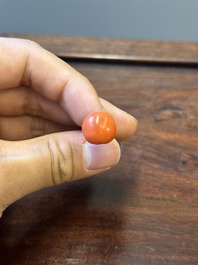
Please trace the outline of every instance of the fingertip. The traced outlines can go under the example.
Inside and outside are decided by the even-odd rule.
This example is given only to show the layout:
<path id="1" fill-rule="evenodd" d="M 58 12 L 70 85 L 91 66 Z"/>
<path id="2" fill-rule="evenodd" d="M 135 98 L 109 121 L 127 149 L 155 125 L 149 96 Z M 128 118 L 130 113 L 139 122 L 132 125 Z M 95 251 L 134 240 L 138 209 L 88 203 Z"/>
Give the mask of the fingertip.
<path id="1" fill-rule="evenodd" d="M 128 126 L 130 129 L 128 133 L 129 134 L 128 138 L 129 138 L 134 135 L 137 131 L 139 122 L 138 121 L 135 117 L 127 113 L 128 115 Z"/>
<path id="2" fill-rule="evenodd" d="M 134 135 L 136 133 L 138 125 L 138 122 L 136 118 L 128 113 L 115 106 L 111 103 L 105 100 L 100 98 L 101 103 L 106 111 L 113 116 L 114 119 L 116 123 L 116 139 L 119 141 L 127 140 L 128 139 Z"/>

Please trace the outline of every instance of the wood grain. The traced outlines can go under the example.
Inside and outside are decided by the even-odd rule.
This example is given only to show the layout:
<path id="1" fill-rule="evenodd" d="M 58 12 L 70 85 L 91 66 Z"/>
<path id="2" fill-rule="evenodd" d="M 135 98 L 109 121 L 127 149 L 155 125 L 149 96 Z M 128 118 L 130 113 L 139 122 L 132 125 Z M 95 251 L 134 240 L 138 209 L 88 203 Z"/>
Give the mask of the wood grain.
<path id="1" fill-rule="evenodd" d="M 112 170 L 91 178 L 43 190 L 25 197 L 6 210 L 0 222 L 0 264 L 29 265 L 53 265 L 57 264 L 82 265 L 132 265 L 181 265 L 198 264 L 198 92 L 198 68 L 192 66 L 190 46 L 182 44 L 189 53 L 185 56 L 186 65 L 178 66 L 171 64 L 158 65 L 143 63 L 139 64 L 117 61 L 79 60 L 64 59 L 91 80 L 100 95 L 139 119 L 139 128 L 137 134 L 129 141 L 121 143 L 122 155 L 120 163 Z M 180 52 L 177 45 L 169 43 L 169 47 Z M 41 42 L 47 44 L 46 38 L 40 37 Z M 114 41 L 119 42 L 125 47 L 125 41 Z M 83 40 L 82 50 L 85 49 Z M 57 42 L 63 43 L 60 38 Z"/>
<path id="2" fill-rule="evenodd" d="M 88 38 L 76 37 L 55 36 L 51 36 L 15 34 L 0 34 L 0 36 L 8 37 L 27 38 L 35 41 L 58 56 L 73 59 L 81 59 L 106 60 L 144 63 L 181 64 L 187 64 L 198 65 L 198 44 L 194 42 L 182 43 L 184 42 L 178 42 L 148 41 L 129 40 L 107 39 Z"/>

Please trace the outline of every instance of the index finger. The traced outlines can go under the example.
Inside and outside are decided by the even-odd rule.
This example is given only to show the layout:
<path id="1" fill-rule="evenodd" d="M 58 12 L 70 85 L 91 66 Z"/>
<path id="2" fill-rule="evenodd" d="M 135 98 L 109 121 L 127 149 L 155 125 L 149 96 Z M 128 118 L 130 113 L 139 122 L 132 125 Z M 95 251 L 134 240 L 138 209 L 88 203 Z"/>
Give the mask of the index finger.
<path id="1" fill-rule="evenodd" d="M 89 113 L 97 111 L 102 111 L 103 109 L 95 90 L 89 81 L 82 75 L 60 59 L 37 44 L 31 41 L 15 39 L 0 38 L 0 74 L 1 72 L 0 81 L 0 89 L 3 89 L 16 87 L 23 85 L 29 86 L 47 98 L 54 101 L 58 102 L 62 107 L 70 116 L 76 124 L 81 125 L 83 120 Z"/>

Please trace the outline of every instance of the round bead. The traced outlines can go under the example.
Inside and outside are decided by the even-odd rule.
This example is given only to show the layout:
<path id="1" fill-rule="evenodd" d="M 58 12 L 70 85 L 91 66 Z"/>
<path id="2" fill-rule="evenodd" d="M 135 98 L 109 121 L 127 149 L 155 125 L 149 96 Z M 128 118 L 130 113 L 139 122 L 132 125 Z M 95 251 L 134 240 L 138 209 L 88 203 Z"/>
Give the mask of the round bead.
<path id="1" fill-rule="evenodd" d="M 96 112 L 87 116 L 84 120 L 82 126 L 82 131 L 84 136 L 87 141 L 93 144 L 102 144 L 107 143 L 111 141 L 115 138 L 116 130 L 116 126 L 115 122 L 113 118 L 109 113 L 105 112 Z"/>

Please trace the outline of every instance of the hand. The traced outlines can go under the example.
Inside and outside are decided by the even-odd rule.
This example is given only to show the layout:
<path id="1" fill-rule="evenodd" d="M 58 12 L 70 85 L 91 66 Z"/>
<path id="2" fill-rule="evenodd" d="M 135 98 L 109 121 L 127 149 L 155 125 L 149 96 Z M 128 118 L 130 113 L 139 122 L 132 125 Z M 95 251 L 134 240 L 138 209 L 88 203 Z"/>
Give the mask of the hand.
<path id="1" fill-rule="evenodd" d="M 110 168 L 118 162 L 120 157 L 120 149 L 116 140 L 104 145 L 92 145 L 86 142 L 80 130 L 83 120 L 88 114 L 97 111 L 107 111 L 114 117 L 117 127 L 116 139 L 119 141 L 131 137 L 136 130 L 137 124 L 136 119 L 104 100 L 99 98 L 93 87 L 87 79 L 67 64 L 35 43 L 27 40 L 23 40 L 0 38 L 0 140 L 0 215 L 11 203 L 28 194 L 42 188 L 94 175 Z"/>

